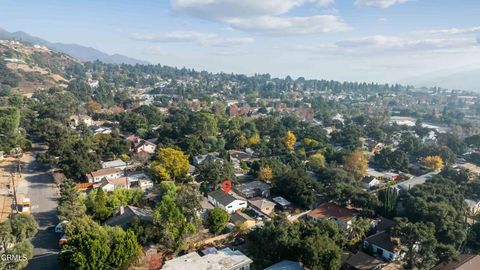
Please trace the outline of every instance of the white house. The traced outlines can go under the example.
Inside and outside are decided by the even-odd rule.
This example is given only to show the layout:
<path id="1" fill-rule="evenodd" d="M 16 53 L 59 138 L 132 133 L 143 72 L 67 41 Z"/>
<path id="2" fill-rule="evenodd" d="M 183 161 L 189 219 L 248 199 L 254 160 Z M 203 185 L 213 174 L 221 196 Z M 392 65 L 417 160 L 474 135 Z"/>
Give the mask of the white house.
<path id="1" fill-rule="evenodd" d="M 95 188 L 101 188 L 106 192 L 112 192 L 116 189 L 123 188 L 128 188 L 130 187 L 130 183 L 128 177 L 123 177 L 112 179 L 104 177 L 101 181 L 96 184 Z"/>
<path id="2" fill-rule="evenodd" d="M 108 178 L 112 179 L 119 178 L 123 176 L 123 170 L 122 170 L 118 168 L 105 168 L 107 169 L 102 169 L 92 172 L 91 173 L 87 175 L 88 180 L 90 183 L 99 182 L 104 178 Z"/>
<path id="3" fill-rule="evenodd" d="M 366 238 L 364 241 L 364 247 L 367 248 L 371 246 L 373 253 L 374 253 L 382 257 L 388 261 L 392 261 L 397 260 L 402 258 L 404 254 L 402 251 L 399 241 L 399 239 L 392 238 L 391 234 L 387 231 L 383 231 L 376 234 Z"/>
<path id="4" fill-rule="evenodd" d="M 153 155 L 155 152 L 155 148 L 156 150 L 157 145 L 151 142 L 144 140 L 140 142 L 138 146 L 136 146 L 135 151 L 136 153 L 145 152 L 151 155 Z"/>
<path id="5" fill-rule="evenodd" d="M 247 208 L 247 201 L 239 196 L 233 193 L 234 192 L 226 193 L 220 189 L 208 193 L 208 200 L 211 204 L 224 210 L 230 213 L 236 212 L 238 210 L 242 209 Z"/>
<path id="6" fill-rule="evenodd" d="M 368 190 L 373 189 L 371 188 L 378 187 L 380 184 L 380 180 L 379 180 L 376 178 L 368 177 L 367 175 L 362 181 L 361 185 Z"/>

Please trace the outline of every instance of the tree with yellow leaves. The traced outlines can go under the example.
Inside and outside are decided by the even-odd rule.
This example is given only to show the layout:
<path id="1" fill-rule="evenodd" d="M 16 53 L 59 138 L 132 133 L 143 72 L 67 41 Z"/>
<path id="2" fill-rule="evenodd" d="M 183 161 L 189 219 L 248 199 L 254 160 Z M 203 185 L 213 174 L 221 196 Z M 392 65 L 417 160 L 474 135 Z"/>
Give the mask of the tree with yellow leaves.
<path id="1" fill-rule="evenodd" d="M 444 163 L 441 157 L 439 156 L 428 156 L 423 160 L 423 164 L 428 168 L 433 171 L 440 171 L 444 167 Z"/>
<path id="2" fill-rule="evenodd" d="M 283 141 L 288 150 L 292 151 L 294 149 L 294 145 L 296 141 L 296 137 L 293 132 L 289 131 L 288 131 L 286 135 L 283 137 Z"/>
<path id="3" fill-rule="evenodd" d="M 259 134 L 255 133 L 257 134 L 252 135 L 248 140 L 248 145 L 251 146 L 256 145 L 260 142 L 260 138 Z"/>
<path id="4" fill-rule="evenodd" d="M 345 157 L 344 165 L 344 169 L 349 172 L 354 176 L 356 180 L 360 180 L 364 178 L 366 175 L 368 164 L 368 159 L 359 148 Z"/>
<path id="5" fill-rule="evenodd" d="M 168 172 L 158 161 L 154 161 L 151 165 L 151 172 L 156 180 L 161 181 L 168 181 L 170 180 L 170 176 Z"/>
<path id="6" fill-rule="evenodd" d="M 154 166 L 159 166 L 164 169 L 156 168 L 155 171 L 159 172 L 159 177 L 165 173 L 166 172 L 171 180 L 177 180 L 182 177 L 183 177 L 187 174 L 189 169 L 189 165 L 188 156 L 181 151 L 173 148 L 168 147 L 166 148 L 160 148 L 157 152 L 157 162 L 152 163 L 152 170 Z"/>
<path id="7" fill-rule="evenodd" d="M 263 167 L 261 167 L 259 173 L 258 177 L 260 181 L 261 180 L 267 182 L 271 182 L 273 178 L 273 172 L 271 167 L 267 166 Z"/>
<path id="8" fill-rule="evenodd" d="M 309 157 L 309 161 L 308 164 L 311 169 L 316 172 L 320 171 L 321 169 L 325 167 L 325 156 L 320 153 L 315 153 Z"/>

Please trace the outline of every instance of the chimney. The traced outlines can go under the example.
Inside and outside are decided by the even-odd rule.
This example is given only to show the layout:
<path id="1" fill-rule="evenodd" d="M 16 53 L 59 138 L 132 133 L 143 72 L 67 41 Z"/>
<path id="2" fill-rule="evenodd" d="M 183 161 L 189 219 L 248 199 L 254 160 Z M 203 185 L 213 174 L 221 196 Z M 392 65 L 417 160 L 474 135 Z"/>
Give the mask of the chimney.
<path id="1" fill-rule="evenodd" d="M 120 208 L 119 215 L 123 215 L 124 213 L 124 206 L 120 206 Z"/>

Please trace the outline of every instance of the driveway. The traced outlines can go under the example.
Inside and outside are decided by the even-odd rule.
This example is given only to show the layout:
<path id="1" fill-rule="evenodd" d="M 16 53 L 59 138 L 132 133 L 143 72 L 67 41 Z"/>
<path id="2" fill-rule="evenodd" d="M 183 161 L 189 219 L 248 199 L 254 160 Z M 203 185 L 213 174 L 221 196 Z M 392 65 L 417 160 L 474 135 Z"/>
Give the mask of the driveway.
<path id="1" fill-rule="evenodd" d="M 39 226 L 39 230 L 36 236 L 31 240 L 34 247 L 34 253 L 33 257 L 29 262 L 27 269 L 36 270 L 51 270 L 60 269 L 58 261 L 58 253 L 59 249 L 58 244 L 59 236 L 54 232 L 54 228 L 58 222 L 57 214 L 56 210 L 58 197 L 57 193 L 57 189 L 49 172 L 47 167 L 36 161 L 34 156 L 36 152 L 34 148 L 34 154 L 25 154 L 22 160 L 23 164 L 22 171 L 22 176 L 25 181 L 32 206 L 31 212 Z"/>

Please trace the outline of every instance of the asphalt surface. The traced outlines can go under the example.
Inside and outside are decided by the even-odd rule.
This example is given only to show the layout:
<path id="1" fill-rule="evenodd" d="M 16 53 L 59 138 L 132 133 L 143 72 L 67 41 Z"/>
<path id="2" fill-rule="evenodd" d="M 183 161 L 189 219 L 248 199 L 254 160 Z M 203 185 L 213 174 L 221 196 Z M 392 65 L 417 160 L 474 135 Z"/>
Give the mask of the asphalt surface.
<path id="1" fill-rule="evenodd" d="M 27 156 L 21 159 L 24 163 L 22 170 L 22 175 L 27 183 L 28 189 L 28 195 L 32 203 L 31 213 L 39 225 L 39 229 L 37 234 L 31 241 L 34 247 L 34 254 L 27 267 L 30 270 L 51 270 L 60 269 L 58 261 L 58 254 L 59 250 L 58 241 L 60 237 L 55 233 L 54 229 L 58 222 L 56 207 L 58 203 L 57 189 L 49 172 L 47 167 L 36 161 L 33 156 Z"/>

